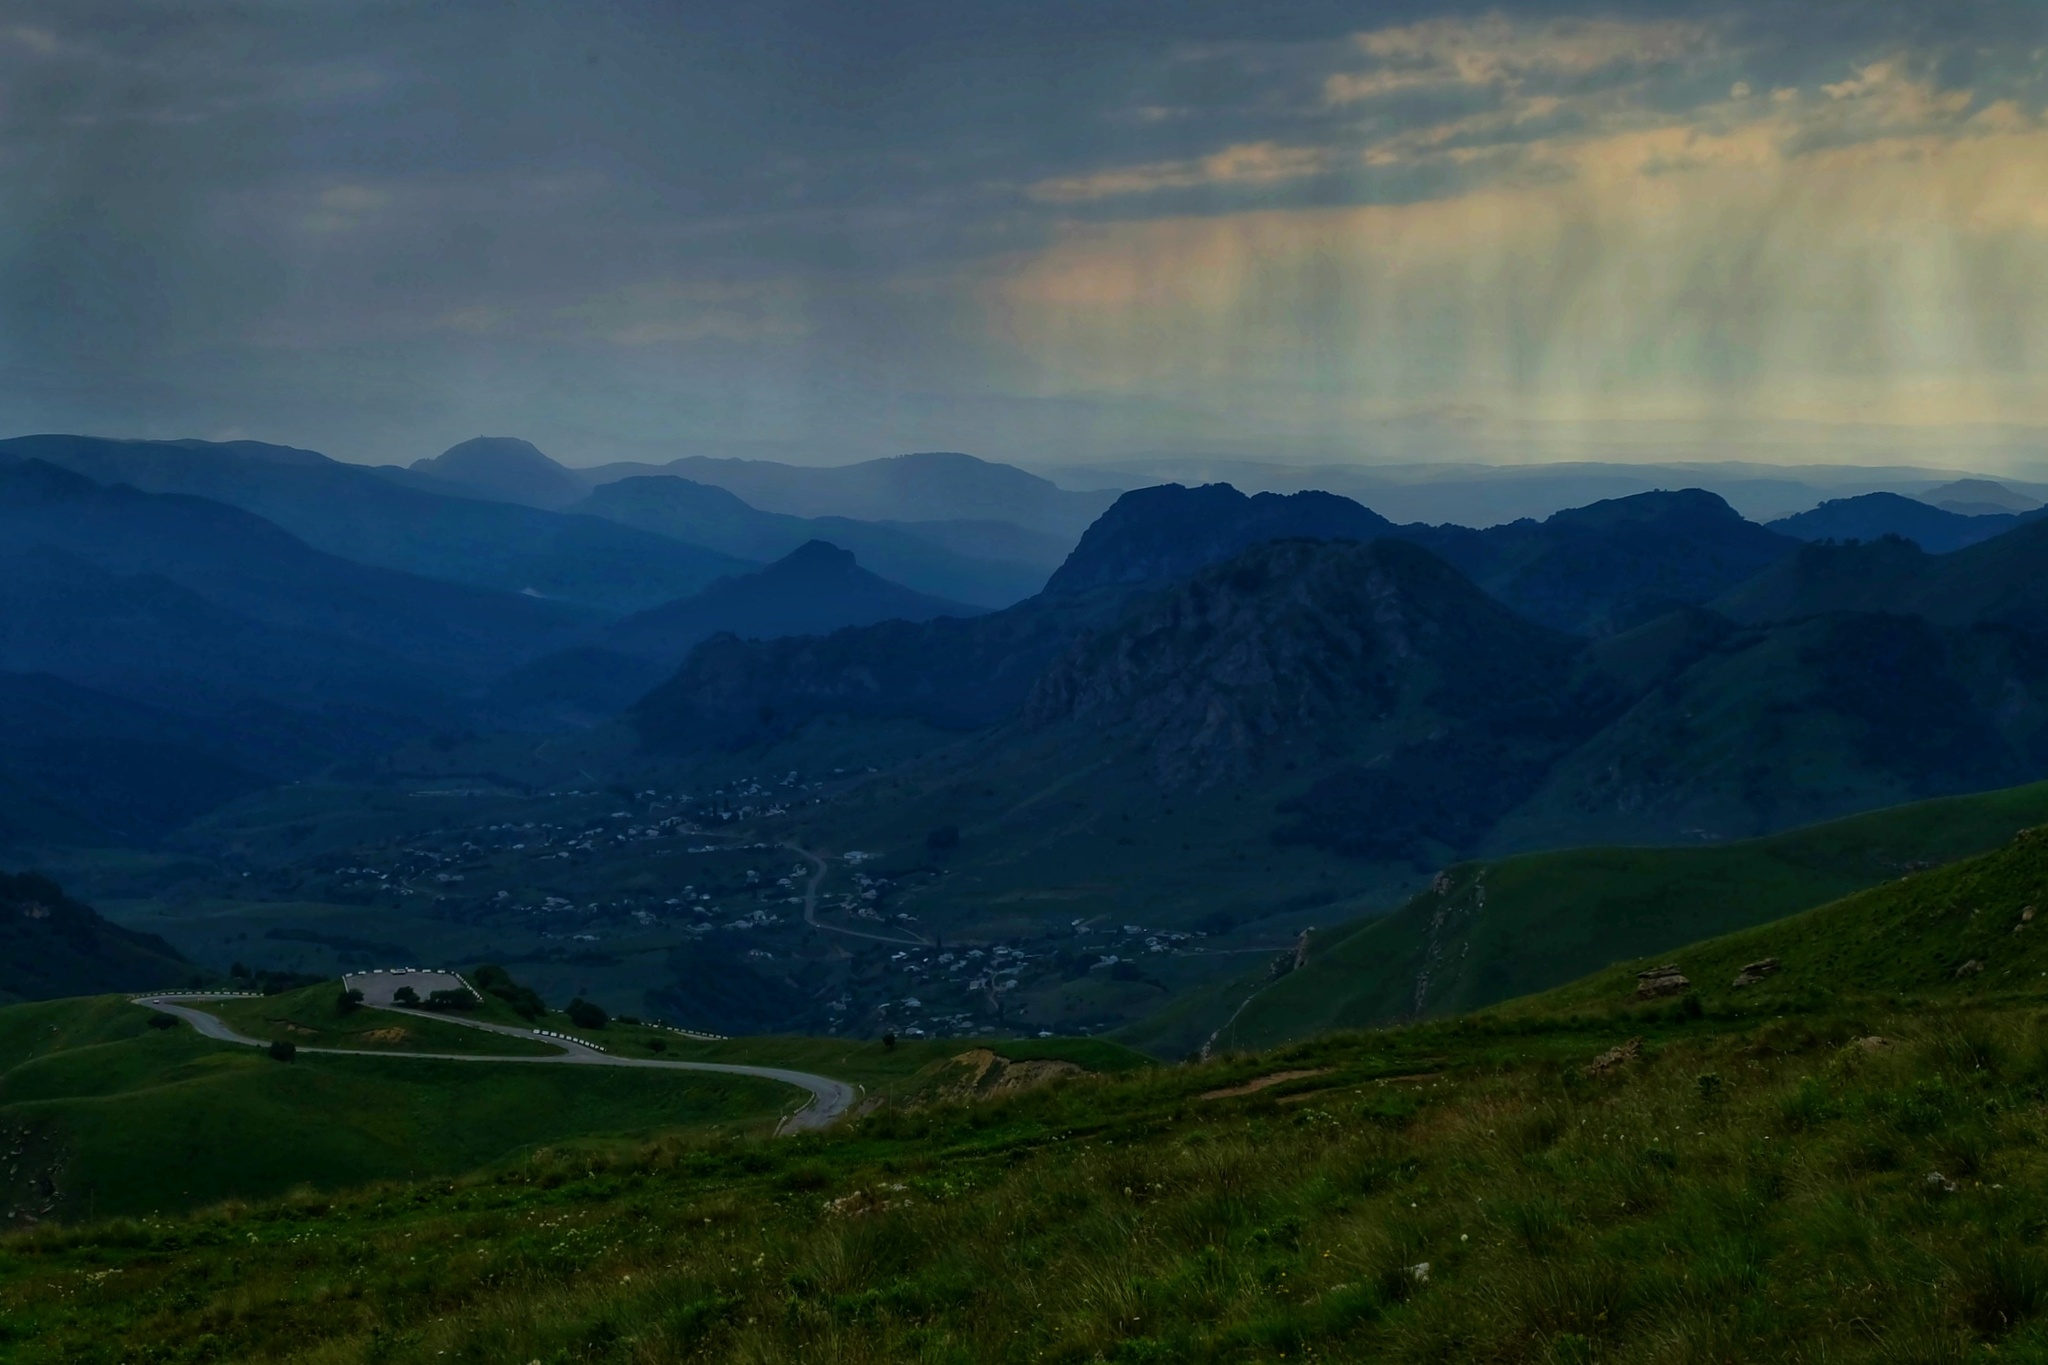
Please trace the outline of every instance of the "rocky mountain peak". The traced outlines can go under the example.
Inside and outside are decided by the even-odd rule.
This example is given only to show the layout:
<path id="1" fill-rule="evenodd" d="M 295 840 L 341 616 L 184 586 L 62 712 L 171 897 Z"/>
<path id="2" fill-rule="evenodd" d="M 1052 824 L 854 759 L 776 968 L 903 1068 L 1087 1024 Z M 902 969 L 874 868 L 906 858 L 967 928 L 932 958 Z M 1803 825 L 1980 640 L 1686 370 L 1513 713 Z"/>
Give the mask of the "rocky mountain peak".
<path id="1" fill-rule="evenodd" d="M 1246 772 L 1283 749 L 1333 738 L 1340 747 L 1375 730 L 1429 732 L 1436 717 L 1485 710 L 1506 699 L 1555 687 L 1571 647 L 1564 637 L 1516 617 L 1427 551 L 1401 541 L 1331 542 L 1292 540 L 1264 543 L 1136 607 L 1113 629 L 1081 639 L 1044 673 L 1023 708 L 1024 724 L 1041 729 L 1070 720 L 1116 731 L 1142 745 L 1162 786 L 1202 786 Z"/>

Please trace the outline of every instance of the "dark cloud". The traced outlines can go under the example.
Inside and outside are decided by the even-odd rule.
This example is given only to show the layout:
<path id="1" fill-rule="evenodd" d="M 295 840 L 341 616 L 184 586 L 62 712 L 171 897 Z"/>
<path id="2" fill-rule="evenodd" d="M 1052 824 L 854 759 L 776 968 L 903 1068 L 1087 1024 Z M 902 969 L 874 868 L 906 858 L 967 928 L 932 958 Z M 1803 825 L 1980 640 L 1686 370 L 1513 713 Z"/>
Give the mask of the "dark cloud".
<path id="1" fill-rule="evenodd" d="M 569 6 L 526 0 L 0 0 L 0 412 L 6 426 L 177 434 L 244 432 L 366 458 L 412 458 L 479 430 L 522 430 L 574 457 L 763 440 L 847 455 L 946 443 L 1020 456 L 1119 411 L 1118 440 L 1142 439 L 1151 399 L 1051 390 L 991 301 L 1024 264 L 1093 224 L 1419 202 L 1562 173 L 1531 151 L 1632 118 L 1681 117 L 1726 98 L 1730 85 L 1816 87 L 1896 54 L 1936 87 L 2042 102 L 2044 24 L 2034 3 L 1726 7 L 1684 2 L 1605 6 L 1594 21 L 1695 28 L 1707 38 L 1585 61 L 1527 62 L 1498 81 L 1429 81 L 1445 55 L 1423 43 L 1369 52 L 1352 35 L 1434 23 L 1499 26 L 1526 45 L 1578 13 L 1528 2 L 1450 10 L 1439 4 L 1184 0 L 699 4 L 636 0 Z M 1801 133 L 1815 149 L 1869 135 L 1845 118 Z"/>

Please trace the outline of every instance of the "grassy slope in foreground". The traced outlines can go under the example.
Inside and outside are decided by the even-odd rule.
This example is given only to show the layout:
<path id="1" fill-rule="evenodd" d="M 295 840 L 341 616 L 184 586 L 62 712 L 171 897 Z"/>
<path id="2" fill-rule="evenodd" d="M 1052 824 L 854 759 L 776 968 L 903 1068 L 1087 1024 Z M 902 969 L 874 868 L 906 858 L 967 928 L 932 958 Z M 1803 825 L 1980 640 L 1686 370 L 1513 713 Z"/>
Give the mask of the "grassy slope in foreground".
<path id="1" fill-rule="evenodd" d="M 23 1363 L 129 1358 L 137 1341 L 235 1361 L 506 1360 L 1186 1361 L 2033 1360 L 2048 1358 L 2048 1250 L 2041 1237 L 2048 927 L 2011 930 L 2048 889 L 2048 837 L 2033 835 L 1995 853 L 1862 893 L 1786 922 L 1677 952 L 1709 1002 L 1633 1004 L 1625 970 L 1477 1016 L 1323 1039 L 1274 1054 L 1066 1083 L 998 1102 L 886 1112 L 837 1132 L 767 1145 L 668 1141 L 633 1151 L 563 1150 L 458 1181 L 13 1236 L 0 1245 L 0 1316 Z M 1768 949 L 1784 958 L 1781 976 L 1738 993 L 1719 974 Z M 1629 1036 L 1644 1040 L 1640 1057 L 1593 1074 L 1586 1063 Z"/>
<path id="2" fill-rule="evenodd" d="M 1699 848 L 1600 848 L 1533 854 L 1455 867 L 1395 912 L 1339 929 L 1313 948 L 1305 967 L 1267 985 L 1254 976 L 1189 1001 L 1118 1036 L 1162 1055 L 1184 1055 L 1244 1005 L 1217 1039 L 1218 1047 L 1265 1047 L 1324 1031 L 1465 1011 L 1559 985 L 1617 961 L 1776 919 L 1902 875 L 1911 866 L 1944 863 L 1995 847 L 2021 829 L 2048 819 L 2048 783 L 1906 805 L 1749 841 Z"/>
<path id="3" fill-rule="evenodd" d="M 120 997 L 98 997 L 0 1008 L 0 1137 L 49 1158 L 39 1169 L 0 1178 L 0 1216 L 17 1209 L 40 1211 L 46 1196 L 21 1182 L 52 1173 L 59 1217 L 134 1213 L 278 1194 L 296 1186 L 331 1189 L 374 1180 L 460 1172 L 536 1144 L 595 1134 L 639 1134 L 703 1124 L 765 1130 L 798 1092 L 754 1078 L 560 1065 L 442 1061 L 396 1056 L 302 1055 L 290 1064 L 275 1063 L 256 1049 L 204 1040 L 187 1027 L 153 1030 L 144 1011 Z"/>

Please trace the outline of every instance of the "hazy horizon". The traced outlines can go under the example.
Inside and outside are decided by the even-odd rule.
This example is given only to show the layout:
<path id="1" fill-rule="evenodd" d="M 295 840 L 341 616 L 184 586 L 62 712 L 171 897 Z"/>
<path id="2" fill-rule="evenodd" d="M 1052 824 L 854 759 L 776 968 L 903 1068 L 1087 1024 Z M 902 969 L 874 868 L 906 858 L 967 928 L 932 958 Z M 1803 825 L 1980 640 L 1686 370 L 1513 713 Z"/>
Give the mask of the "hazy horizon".
<path id="1" fill-rule="evenodd" d="M 1643 458 L 1930 464 L 2014 473 L 2048 459 L 2048 63 L 2038 9 L 2021 3 L 1782 9 L 1739 3 L 1263 6 L 1135 4 L 1088 15 L 1038 0 L 958 11 L 904 0 L 847 13 L 815 2 L 721 14 L 630 2 L 561 14 L 378 0 L 136 10 L 112 0 L 12 0 L 0 25 L 0 243 L 0 424 L 9 429 L 274 440 L 358 461 L 408 463 L 482 431 L 522 435 L 570 464 L 721 453 L 824 462 L 944 448 L 1040 467 L 1113 461 L 1152 451 L 1227 451 L 1290 463 Z"/>

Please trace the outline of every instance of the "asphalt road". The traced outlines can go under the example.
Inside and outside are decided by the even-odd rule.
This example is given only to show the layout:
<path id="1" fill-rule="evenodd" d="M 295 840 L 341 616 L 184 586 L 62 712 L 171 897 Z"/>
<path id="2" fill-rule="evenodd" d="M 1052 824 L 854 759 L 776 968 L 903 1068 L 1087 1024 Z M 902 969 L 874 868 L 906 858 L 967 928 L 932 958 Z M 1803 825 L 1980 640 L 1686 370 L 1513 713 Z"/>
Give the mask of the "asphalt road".
<path id="1" fill-rule="evenodd" d="M 299 1052 L 351 1056 L 413 1057 L 464 1062 L 566 1064 L 708 1072 L 747 1076 L 780 1082 L 808 1092 L 811 1098 L 805 1106 L 782 1119 L 777 1134 L 823 1129 L 852 1107 L 857 1093 L 851 1084 L 820 1075 L 772 1067 L 618 1057 L 570 1039 L 543 1035 L 532 1030 L 447 1015 L 365 1005 L 390 1013 L 440 1021 L 545 1043 L 561 1050 L 557 1054 L 534 1056 L 495 1056 L 409 1052 L 370 1052 L 352 1049 L 300 1047 Z M 268 1042 L 239 1034 L 218 1016 L 192 1006 L 197 1002 L 237 998 L 231 994 L 183 992 L 136 997 L 134 1003 L 163 1011 L 189 1022 L 204 1038 L 241 1045 L 267 1047 Z"/>

